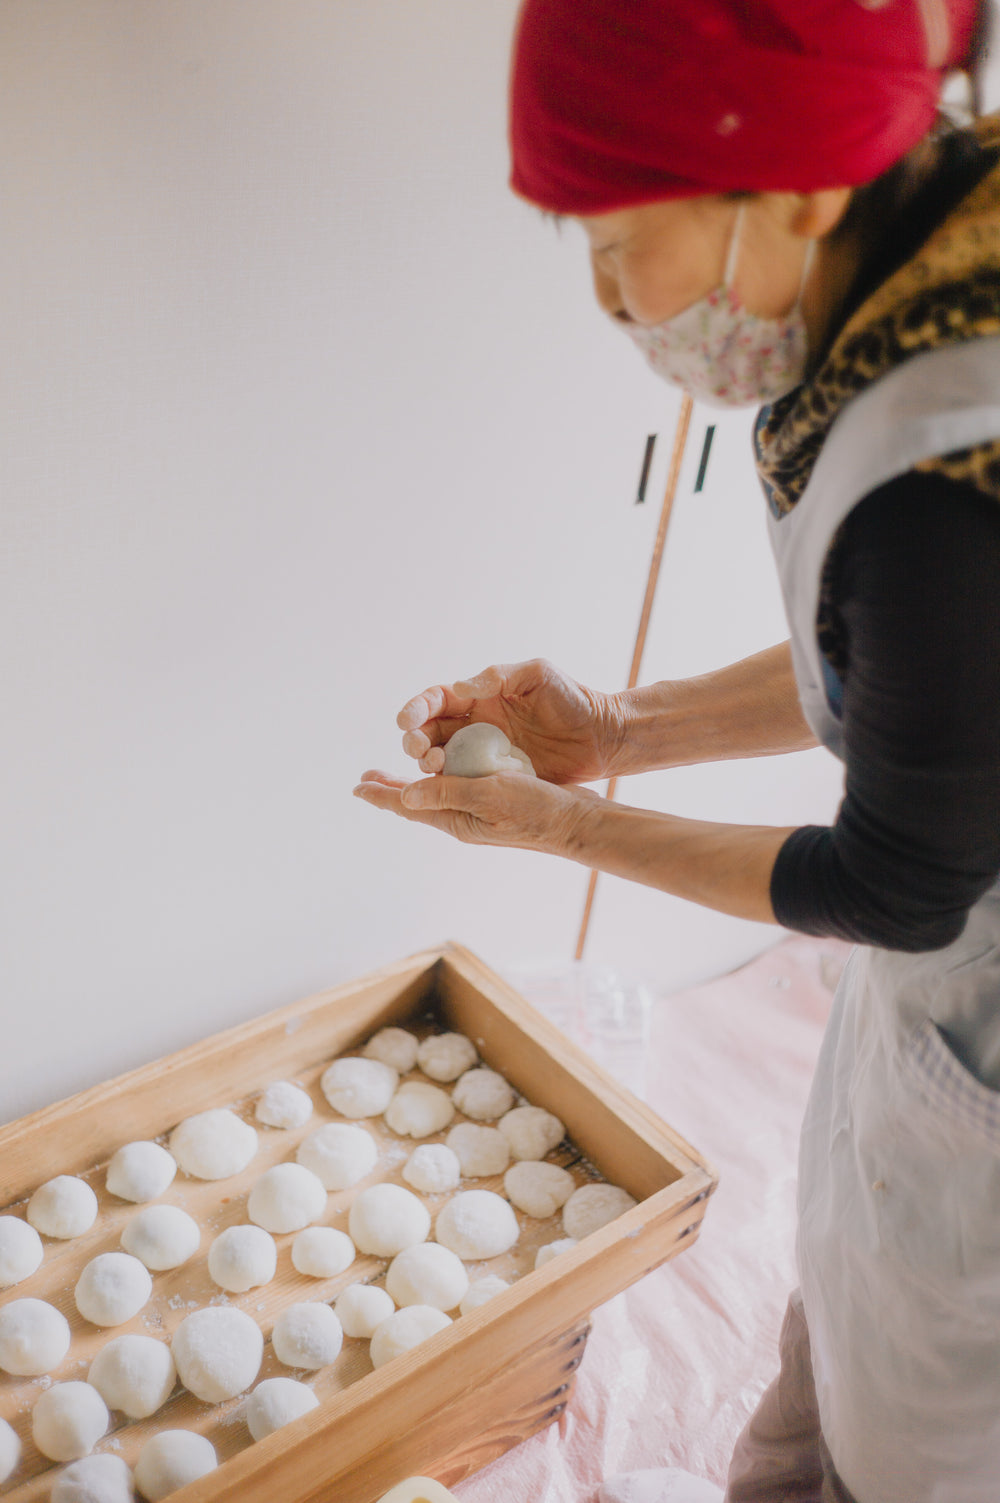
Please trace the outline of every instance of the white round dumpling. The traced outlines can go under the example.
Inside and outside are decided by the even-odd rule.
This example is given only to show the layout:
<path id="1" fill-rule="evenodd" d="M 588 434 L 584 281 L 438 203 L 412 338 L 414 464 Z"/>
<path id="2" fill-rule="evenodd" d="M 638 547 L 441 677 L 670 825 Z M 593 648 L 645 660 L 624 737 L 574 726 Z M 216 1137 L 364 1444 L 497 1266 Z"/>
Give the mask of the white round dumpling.
<path id="1" fill-rule="evenodd" d="M 152 1279 L 147 1269 L 139 1259 L 127 1253 L 112 1252 L 98 1255 L 85 1265 L 75 1286 L 74 1297 L 78 1311 L 84 1319 L 97 1326 L 115 1326 L 132 1318 L 148 1301 L 152 1292 Z"/>
<path id="2" fill-rule="evenodd" d="M 375 1330 L 371 1339 L 370 1355 L 373 1366 L 377 1369 L 394 1358 L 403 1354 L 439 1331 L 447 1328 L 452 1322 L 449 1316 L 430 1306 L 414 1305 L 390 1315 Z"/>
<path id="3" fill-rule="evenodd" d="M 427 1036 L 419 1046 L 417 1056 L 418 1063 L 423 1073 L 432 1079 L 441 1082 L 452 1082 L 475 1065 L 478 1057 L 475 1047 L 466 1036 L 454 1032 Z"/>
<path id="4" fill-rule="evenodd" d="M 566 1237 L 542 1246 L 537 1250 L 534 1262 L 534 1269 L 539 1269 L 554 1258 L 578 1245 L 576 1238 Z"/>
<path id="5" fill-rule="evenodd" d="M 349 1123 L 331 1123 L 318 1128 L 304 1139 L 296 1151 L 296 1160 L 319 1178 L 327 1191 L 338 1191 L 352 1187 L 371 1172 L 378 1160 L 378 1150 L 375 1141 L 366 1129 Z"/>
<path id="6" fill-rule="evenodd" d="M 214 1470 L 219 1465 L 215 1449 L 207 1438 L 196 1432 L 185 1430 L 167 1430 L 155 1435 L 145 1443 L 139 1455 L 135 1469 L 135 1480 L 138 1491 L 150 1503 L 158 1503 L 165 1497 Z"/>
<path id="7" fill-rule="evenodd" d="M 109 1163 L 106 1176 L 106 1187 L 108 1192 L 122 1199 L 137 1203 L 152 1201 L 165 1192 L 175 1177 L 177 1165 L 172 1155 L 157 1143 L 149 1141 L 136 1141 L 127 1144 L 116 1151 Z"/>
<path id="8" fill-rule="evenodd" d="M 444 1129 L 454 1116 L 454 1108 L 448 1093 L 435 1086 L 420 1082 L 405 1082 L 399 1087 L 385 1111 L 384 1118 L 388 1126 L 399 1135 L 417 1138 L 427 1137 Z"/>
<path id="9" fill-rule="evenodd" d="M 530 1106 L 512 1108 L 500 1121 L 498 1127 L 507 1139 L 514 1159 L 523 1160 L 539 1160 L 559 1145 L 565 1135 L 565 1126 L 557 1117 L 541 1108 Z"/>
<path id="10" fill-rule="evenodd" d="M 52 1487 L 50 1503 L 133 1503 L 134 1495 L 131 1472 L 121 1456 L 105 1453 L 85 1457 L 70 1464 L 59 1473 Z"/>
<path id="11" fill-rule="evenodd" d="M 342 1291 L 335 1302 L 334 1309 L 346 1335 L 353 1338 L 370 1339 L 376 1329 L 395 1309 L 394 1301 L 385 1289 L 375 1285 L 353 1284 Z"/>
<path id="12" fill-rule="evenodd" d="M 18 1466 L 21 1450 L 20 1440 L 15 1430 L 6 1420 L 0 1418 L 0 1485 L 11 1476 Z"/>
<path id="13" fill-rule="evenodd" d="M 392 1261 L 386 1275 L 386 1290 L 400 1308 L 416 1305 L 427 1305 L 445 1311 L 453 1310 L 458 1306 L 469 1285 L 468 1275 L 462 1261 L 445 1246 L 435 1243 L 423 1243 L 405 1250 Z"/>
<path id="14" fill-rule="evenodd" d="M 39 1376 L 49 1373 L 60 1364 L 69 1351 L 71 1336 L 69 1324 L 60 1311 L 45 1301 L 33 1298 L 14 1299 L 0 1309 L 0 1369 L 14 1376 Z"/>
<path id="15" fill-rule="evenodd" d="M 169 1139 L 170 1151 L 180 1167 L 190 1176 L 209 1181 L 230 1177 L 242 1172 L 254 1157 L 258 1146 L 257 1131 L 228 1109 L 220 1108 L 206 1111 L 187 1118 L 174 1129 Z"/>
<path id="16" fill-rule="evenodd" d="M 87 1182 L 75 1176 L 60 1175 L 40 1186 L 30 1198 L 26 1210 L 27 1221 L 39 1232 L 54 1239 L 71 1239 L 88 1230 L 97 1218 L 99 1201 Z"/>
<path id="17" fill-rule="evenodd" d="M 281 1311 L 275 1321 L 272 1333 L 272 1348 L 278 1360 L 288 1367 L 314 1370 L 334 1362 L 342 1347 L 343 1331 L 338 1317 L 329 1305 L 321 1302 L 301 1302 L 289 1306 Z"/>
<path id="18" fill-rule="evenodd" d="M 489 1259 L 509 1250 L 517 1241 L 519 1229 L 513 1210 L 505 1199 L 489 1191 L 473 1190 L 457 1193 L 438 1215 L 435 1227 L 435 1239 L 463 1259 L 470 1260 Z"/>
<path id="19" fill-rule="evenodd" d="M 501 772 L 514 772 L 535 776 L 534 768 L 527 754 L 512 746 L 508 738 L 498 727 L 486 722 L 478 722 L 458 728 L 445 745 L 443 772 L 446 776 L 479 777 Z"/>
<path id="20" fill-rule="evenodd" d="M 395 1256 L 406 1248 L 426 1240 L 430 1227 L 430 1215 L 423 1203 L 412 1193 L 396 1185 L 383 1183 L 372 1186 L 360 1192 L 351 1205 L 348 1221 L 349 1233 L 355 1245 L 361 1252 L 387 1258 Z"/>
<path id="21" fill-rule="evenodd" d="M 253 1318 L 234 1307 L 210 1306 L 193 1312 L 182 1320 L 173 1336 L 172 1351 L 178 1374 L 184 1387 L 204 1402 L 220 1403 L 243 1392 L 251 1386 L 259 1370 L 263 1354 L 263 1337 Z"/>
<path id="22" fill-rule="evenodd" d="M 126 1252 L 138 1258 L 150 1270 L 159 1271 L 178 1267 L 190 1258 L 198 1249 L 201 1239 L 201 1232 L 197 1222 L 186 1212 L 174 1205 L 150 1205 L 133 1215 L 122 1232 L 121 1244 Z"/>
<path id="23" fill-rule="evenodd" d="M 525 1160 L 514 1164 L 505 1174 L 504 1189 L 511 1202 L 519 1209 L 535 1219 L 545 1219 L 555 1214 L 567 1201 L 574 1192 L 575 1182 L 568 1172 L 553 1164 L 531 1160 Z"/>
<path id="24" fill-rule="evenodd" d="M 394 1069 L 401 1075 L 409 1073 L 415 1066 L 417 1057 L 418 1039 L 408 1031 L 398 1027 L 385 1027 L 377 1032 L 365 1045 L 363 1051 L 365 1057 L 380 1061 Z"/>
<path id="25" fill-rule="evenodd" d="M 326 1209 L 327 1193 L 322 1181 L 310 1170 L 297 1163 L 281 1163 L 267 1170 L 255 1183 L 248 1198 L 247 1211 L 250 1220 L 267 1231 L 280 1234 L 299 1230 L 318 1219 Z"/>
<path id="26" fill-rule="evenodd" d="M 461 1176 L 461 1166 L 458 1158 L 452 1149 L 442 1144 L 421 1144 L 411 1154 L 402 1171 L 402 1177 L 418 1191 L 429 1194 L 439 1194 L 458 1187 Z"/>
<path id="27" fill-rule="evenodd" d="M 0 1217 L 0 1288 L 9 1287 L 21 1281 L 37 1270 L 43 1259 L 43 1245 L 37 1231 L 25 1221 L 18 1217 L 7 1215 Z"/>
<path id="28" fill-rule="evenodd" d="M 87 1381 L 96 1388 L 110 1409 L 119 1410 L 132 1419 L 143 1419 L 155 1413 L 170 1397 L 176 1382 L 176 1370 L 169 1347 L 162 1341 L 136 1334 L 125 1334 L 110 1340 L 97 1354 L 89 1368 Z"/>
<path id="29" fill-rule="evenodd" d="M 397 1088 L 399 1078 L 396 1070 L 376 1059 L 351 1056 L 335 1060 L 327 1067 L 321 1078 L 321 1090 L 332 1108 L 345 1117 L 358 1119 L 376 1116 L 384 1112 Z"/>
<path id="30" fill-rule="evenodd" d="M 268 1283 L 274 1278 L 277 1261 L 277 1249 L 272 1236 L 265 1230 L 257 1226 L 237 1225 L 226 1229 L 213 1240 L 208 1253 L 208 1272 L 213 1281 L 229 1292 L 241 1293 Z"/>
<path id="31" fill-rule="evenodd" d="M 308 1385 L 297 1380 L 285 1377 L 277 1377 L 263 1380 L 253 1391 L 247 1401 L 246 1414 L 248 1428 L 254 1441 L 258 1441 L 318 1406 L 318 1397 Z"/>
<path id="32" fill-rule="evenodd" d="M 454 1106 L 465 1116 L 477 1121 L 490 1122 L 501 1117 L 514 1107 L 516 1098 L 514 1090 L 500 1073 L 484 1067 L 478 1067 L 465 1072 L 457 1081 L 453 1093 Z"/>
<path id="33" fill-rule="evenodd" d="M 450 1132 L 446 1141 L 447 1145 L 458 1157 L 462 1175 L 466 1177 L 483 1177 L 502 1174 L 510 1162 L 510 1149 L 506 1137 L 496 1129 L 488 1126 L 471 1123 L 458 1123 Z"/>
<path id="34" fill-rule="evenodd" d="M 326 1278 L 336 1276 L 345 1271 L 354 1261 L 356 1249 L 349 1236 L 342 1231 L 329 1227 L 307 1227 L 297 1233 L 292 1245 L 291 1256 L 293 1265 L 298 1272 L 304 1275 L 317 1278 Z"/>
<path id="35" fill-rule="evenodd" d="M 290 1081 L 277 1081 L 268 1085 L 258 1099 L 255 1109 L 255 1118 L 265 1125 L 286 1130 L 301 1127 L 308 1121 L 313 1111 L 313 1101 L 307 1092 Z"/>
<path id="36" fill-rule="evenodd" d="M 495 1275 L 488 1275 L 472 1282 L 467 1292 L 460 1302 L 460 1314 L 467 1315 L 510 1287 L 507 1281 Z"/>
<path id="37" fill-rule="evenodd" d="M 575 1190 L 565 1203 L 563 1210 L 563 1224 L 566 1234 L 579 1240 L 594 1232 L 634 1207 L 638 1203 L 629 1193 L 620 1187 L 603 1183 L 592 1183 Z"/>
<path id="38" fill-rule="evenodd" d="M 32 1411 L 32 1435 L 38 1450 L 49 1459 L 57 1461 L 74 1461 L 89 1454 L 98 1440 L 106 1433 L 110 1419 L 108 1409 L 96 1388 L 85 1382 L 74 1381 L 56 1384 L 41 1394 Z"/>

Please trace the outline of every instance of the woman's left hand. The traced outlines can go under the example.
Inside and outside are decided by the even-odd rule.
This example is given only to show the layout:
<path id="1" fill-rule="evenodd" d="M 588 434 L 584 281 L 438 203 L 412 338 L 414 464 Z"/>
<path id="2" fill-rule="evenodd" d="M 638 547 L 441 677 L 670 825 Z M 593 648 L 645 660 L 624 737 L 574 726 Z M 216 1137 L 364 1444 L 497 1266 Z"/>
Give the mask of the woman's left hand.
<path id="1" fill-rule="evenodd" d="M 518 773 L 500 773 L 482 777 L 433 776 L 410 783 L 375 769 L 365 772 L 353 793 L 376 807 L 389 810 L 406 819 L 433 826 L 466 843 L 516 847 L 565 856 L 571 852 L 579 825 L 589 806 L 606 802 L 599 795 L 580 787 L 559 785 Z"/>

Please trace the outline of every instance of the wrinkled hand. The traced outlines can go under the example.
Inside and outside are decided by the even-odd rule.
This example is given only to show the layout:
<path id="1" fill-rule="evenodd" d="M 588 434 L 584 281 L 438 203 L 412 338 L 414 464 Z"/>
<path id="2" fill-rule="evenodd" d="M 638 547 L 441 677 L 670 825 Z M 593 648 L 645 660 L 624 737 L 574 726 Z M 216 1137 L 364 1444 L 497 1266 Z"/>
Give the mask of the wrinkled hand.
<path id="1" fill-rule="evenodd" d="M 434 686 L 407 702 L 396 719 L 404 733 L 403 750 L 427 773 L 440 773 L 444 764 L 443 747 L 460 726 L 485 720 L 501 729 L 514 747 L 528 754 L 538 778 L 557 785 L 588 782 L 602 777 L 626 730 L 618 696 L 590 691 L 541 658 L 514 665 L 493 665 L 469 680 Z"/>

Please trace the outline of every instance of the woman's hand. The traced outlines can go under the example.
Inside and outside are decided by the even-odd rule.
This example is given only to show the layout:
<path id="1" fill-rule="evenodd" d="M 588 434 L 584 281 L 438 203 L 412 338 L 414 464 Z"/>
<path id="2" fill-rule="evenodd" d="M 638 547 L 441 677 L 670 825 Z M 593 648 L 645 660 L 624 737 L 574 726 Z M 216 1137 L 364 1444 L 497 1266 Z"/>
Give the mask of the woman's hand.
<path id="1" fill-rule="evenodd" d="M 625 734 L 625 715 L 618 697 L 588 690 L 541 658 L 514 665 L 493 665 L 469 680 L 431 687 L 408 702 L 396 719 L 404 733 L 403 748 L 428 773 L 440 773 L 444 764 L 443 748 L 454 732 L 465 724 L 486 721 L 500 728 L 514 746 L 528 755 L 539 779 L 555 785 L 589 782 L 604 776 Z"/>

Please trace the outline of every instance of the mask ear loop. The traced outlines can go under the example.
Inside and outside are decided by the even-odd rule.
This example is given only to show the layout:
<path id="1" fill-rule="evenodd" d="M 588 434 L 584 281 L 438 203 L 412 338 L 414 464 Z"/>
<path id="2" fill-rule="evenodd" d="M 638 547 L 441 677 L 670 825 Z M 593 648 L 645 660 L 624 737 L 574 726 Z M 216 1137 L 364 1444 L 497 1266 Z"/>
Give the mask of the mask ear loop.
<path id="1" fill-rule="evenodd" d="M 797 312 L 800 307 L 805 285 L 812 268 L 818 242 L 816 239 L 809 239 L 807 249 L 803 264 L 802 274 L 794 308 Z"/>
<path id="2" fill-rule="evenodd" d="M 732 232 L 723 279 L 723 285 L 728 288 L 732 288 L 739 248 L 746 205 L 746 201 L 742 200 L 739 205 Z"/>

